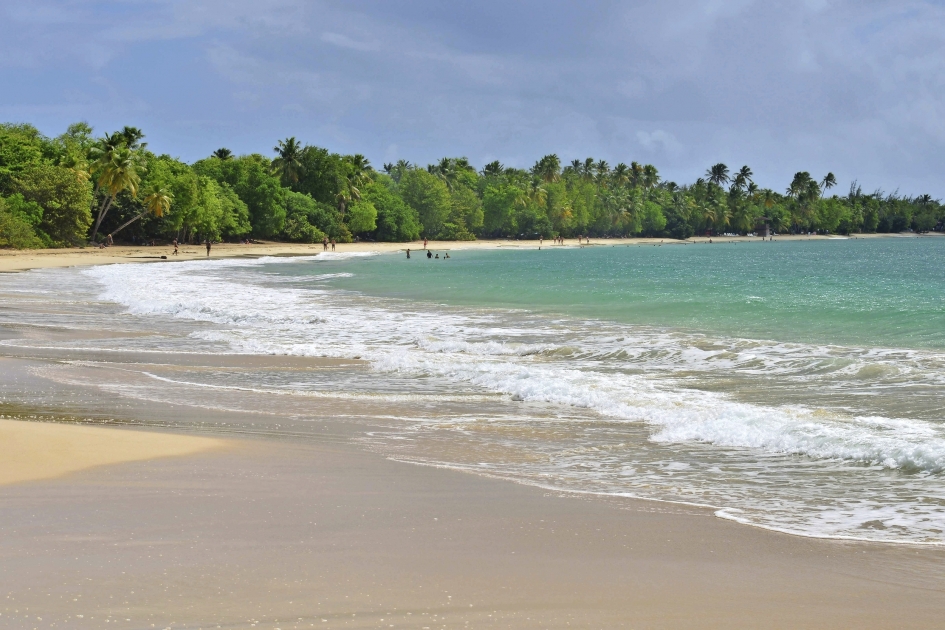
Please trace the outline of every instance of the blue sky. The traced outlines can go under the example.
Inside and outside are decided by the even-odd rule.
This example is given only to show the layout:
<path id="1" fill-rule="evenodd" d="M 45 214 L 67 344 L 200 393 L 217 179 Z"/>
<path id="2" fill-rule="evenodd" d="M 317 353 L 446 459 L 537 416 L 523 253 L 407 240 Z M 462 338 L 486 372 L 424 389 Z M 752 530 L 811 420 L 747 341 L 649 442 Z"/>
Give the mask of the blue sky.
<path id="1" fill-rule="evenodd" d="M 835 172 L 844 191 L 854 177 L 866 188 L 945 197 L 945 7 L 941 2 L 685 0 L 642 2 L 407 2 L 372 0 L 325 3 L 313 0 L 101 1 L 6 0 L 0 4 L 0 120 L 33 123 L 50 136 L 61 133 L 70 122 L 86 120 L 101 132 L 129 124 L 143 128 L 152 149 L 193 161 L 224 145 L 236 152 L 270 153 L 276 140 L 290 136 L 340 152 L 366 154 L 375 165 L 403 158 L 423 165 L 444 156 L 467 156 L 477 167 L 493 159 L 524 168 L 551 151 L 566 161 L 586 158 L 654 163 L 665 178 L 688 183 L 714 162 L 751 166 L 760 185 L 783 190 L 795 171 Z"/>

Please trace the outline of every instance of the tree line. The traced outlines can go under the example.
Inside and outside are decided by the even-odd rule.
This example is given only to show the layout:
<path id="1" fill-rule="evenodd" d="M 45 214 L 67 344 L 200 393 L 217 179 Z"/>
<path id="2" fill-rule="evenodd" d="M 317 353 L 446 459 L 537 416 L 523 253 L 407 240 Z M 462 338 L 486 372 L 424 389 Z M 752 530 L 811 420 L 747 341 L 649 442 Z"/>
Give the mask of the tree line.
<path id="1" fill-rule="evenodd" d="M 142 131 L 131 126 L 96 138 L 90 125 L 78 122 L 53 139 L 27 124 L 0 124 L 0 247 L 62 247 L 98 242 L 109 235 L 120 241 L 237 241 L 249 238 L 304 242 L 366 240 L 404 242 L 418 239 L 471 240 L 478 238 L 626 237 L 633 236 L 683 238 L 724 233 L 747 234 L 766 228 L 782 233 L 920 232 L 943 229 L 945 206 L 929 195 L 909 196 L 878 191 L 867 193 L 855 182 L 845 195 L 834 194 L 836 179 L 831 172 L 819 178 L 799 171 L 783 192 L 758 186 L 748 165 L 734 171 L 724 164 L 713 165 L 696 182 L 681 185 L 661 178 L 655 166 L 636 162 L 611 164 L 590 158 L 563 163 L 555 154 L 542 157 L 529 169 L 507 167 L 496 160 L 477 170 L 465 157 L 445 158 L 424 167 L 403 160 L 375 169 L 363 155 L 342 155 L 289 138 L 276 143 L 270 156 L 260 154 L 236 155 L 224 147 L 191 164 L 149 150 Z"/>

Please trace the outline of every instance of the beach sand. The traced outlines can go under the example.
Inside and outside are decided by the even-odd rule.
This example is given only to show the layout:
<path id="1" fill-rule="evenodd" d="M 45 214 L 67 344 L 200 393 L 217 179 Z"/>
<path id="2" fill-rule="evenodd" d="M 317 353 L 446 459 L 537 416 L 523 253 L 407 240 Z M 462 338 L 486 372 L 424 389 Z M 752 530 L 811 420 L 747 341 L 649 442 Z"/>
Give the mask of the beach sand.
<path id="1" fill-rule="evenodd" d="M 394 462 L 327 438 L 320 442 L 243 438 L 238 449 L 216 449 L 186 456 L 99 467 L 55 479 L 0 486 L 0 627 L 143 628 L 469 628 L 928 628 L 940 627 L 945 604 L 945 551 L 807 539 L 746 527 L 716 518 L 702 510 L 651 502 L 582 498 L 453 471 Z M 88 428 L 112 439 L 129 430 Z M 56 424 L 49 434 L 74 428 Z"/>
<path id="2" fill-rule="evenodd" d="M 123 263 L 207 259 L 206 249 L 199 245 L 184 245 L 177 256 L 173 256 L 173 247 L 165 245 L 153 246 L 119 246 L 104 249 L 90 248 L 71 248 L 40 250 L 20 250 L 0 249 L 0 272 L 20 271 L 28 269 Z M 324 251 L 321 244 L 266 243 L 254 244 L 234 244 L 222 243 L 212 245 L 210 258 L 304 255 L 314 255 Z M 561 247 L 547 240 L 541 245 L 535 240 L 502 240 L 453 241 L 430 241 L 427 248 L 436 251 L 457 251 L 473 249 L 529 248 L 548 248 Z M 670 239 L 638 238 L 623 239 L 591 238 L 589 247 L 613 246 L 641 246 L 706 244 L 710 238 L 701 236 L 682 241 Z M 408 249 L 415 251 L 423 248 L 423 242 L 401 243 L 361 243 L 338 244 L 335 252 L 396 252 Z M 938 238 L 942 233 L 917 234 L 906 233 L 902 234 L 870 234 L 847 237 L 832 235 L 786 235 L 773 237 L 775 241 L 844 239 L 849 238 Z M 723 237 L 711 237 L 713 243 L 757 242 L 762 239 L 755 237 Z M 565 241 L 564 247 L 578 247 L 578 240 L 572 238 Z"/>
<path id="3" fill-rule="evenodd" d="M 160 433 L 121 430 L 102 428 L 0 419 L 0 485 L 58 477 L 70 473 L 99 466 L 157 458 L 187 455 L 222 446 L 224 442 L 216 439 Z"/>

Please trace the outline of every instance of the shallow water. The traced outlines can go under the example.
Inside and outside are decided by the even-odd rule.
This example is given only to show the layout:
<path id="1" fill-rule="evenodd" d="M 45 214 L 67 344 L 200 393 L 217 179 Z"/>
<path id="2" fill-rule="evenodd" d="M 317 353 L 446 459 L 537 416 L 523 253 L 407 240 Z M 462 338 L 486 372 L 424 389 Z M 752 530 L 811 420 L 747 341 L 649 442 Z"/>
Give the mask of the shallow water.
<path id="1" fill-rule="evenodd" d="M 227 409 L 256 409 L 310 421 L 328 406 L 369 408 L 381 427 L 364 435 L 366 445 L 401 459 L 459 467 L 552 487 L 708 505 L 721 516 L 796 534 L 930 544 L 945 544 L 945 431 L 942 389 L 945 379 L 945 239 L 889 239 L 858 240 L 457 252 L 447 261 L 389 255 L 202 261 L 37 271 L 0 278 L 1 321 L 85 331 L 53 342 L 48 334 L 3 341 L 9 348 L 29 346 L 209 354 L 232 352 L 364 359 L 369 368 L 320 371 L 173 369 L 160 365 L 123 369 L 126 375 L 99 386 L 121 395 Z M 47 378 L 74 383 L 82 381 L 75 361 L 42 369 Z M 111 341 L 91 339 L 100 329 L 119 329 Z"/>

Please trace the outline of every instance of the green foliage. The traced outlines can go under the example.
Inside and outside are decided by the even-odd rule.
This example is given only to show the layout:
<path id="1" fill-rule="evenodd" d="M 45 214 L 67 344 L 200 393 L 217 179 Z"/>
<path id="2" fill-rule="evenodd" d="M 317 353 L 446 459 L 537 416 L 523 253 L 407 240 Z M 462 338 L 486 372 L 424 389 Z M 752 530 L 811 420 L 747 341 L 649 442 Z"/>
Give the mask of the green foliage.
<path id="1" fill-rule="evenodd" d="M 267 158 L 257 154 L 253 154 L 225 160 L 215 157 L 198 161 L 192 167 L 196 173 L 210 177 L 218 182 L 227 184 L 237 195 L 248 208 L 253 235 L 260 238 L 271 238 L 280 234 L 283 230 L 286 218 L 285 194 L 279 180 L 270 173 L 271 164 Z"/>
<path id="2" fill-rule="evenodd" d="M 343 243 L 357 236 L 384 241 L 410 241 L 421 237 L 462 240 L 484 237 L 529 238 L 583 235 L 601 237 L 645 236 L 684 239 L 696 234 L 749 233 L 765 223 L 777 232 L 883 232 L 943 230 L 945 207 L 931 196 L 908 197 L 877 191 L 866 195 L 855 182 L 846 196 L 828 194 L 838 183 L 832 172 L 821 177 L 799 170 L 781 193 L 755 185 L 750 167 L 730 168 L 721 162 L 708 168 L 704 176 L 688 186 L 662 180 L 656 166 L 634 162 L 611 164 L 591 158 L 563 161 L 555 154 L 544 155 L 528 170 L 507 167 L 495 160 L 478 172 L 465 157 L 445 157 L 423 169 L 403 160 L 383 165 L 384 174 L 375 171 L 365 155 L 342 155 L 289 138 L 276 143 L 274 160 L 258 154 L 237 156 L 225 148 L 193 164 L 148 152 L 142 131 L 131 126 L 97 137 L 87 123 L 76 123 L 60 136 L 50 139 L 28 124 L 0 124 L 0 192 L 4 246 L 73 245 L 96 233 L 106 234 L 127 226 L 122 238 L 199 240 L 235 239 L 248 235 L 311 243 L 327 237 Z"/>
<path id="3" fill-rule="evenodd" d="M 420 169 L 412 169 L 404 173 L 398 185 L 398 190 L 404 201 L 418 213 L 421 225 L 421 235 L 428 238 L 437 238 L 450 214 L 452 206 L 450 193 L 445 183 L 434 175 Z"/>
<path id="4" fill-rule="evenodd" d="M 290 191 L 286 191 L 286 202 L 287 212 L 283 237 L 290 241 L 311 243 L 323 241 L 327 233 L 337 234 L 337 227 L 335 217 L 335 211 L 329 206 L 317 202 L 308 195 Z"/>
<path id="5" fill-rule="evenodd" d="M 377 227 L 374 237 L 377 241 L 396 242 L 407 242 L 419 239 L 421 230 L 419 216 L 416 210 L 407 205 L 394 189 L 395 185 L 392 179 L 382 175 L 378 180 L 370 183 L 362 188 L 361 192 L 363 200 L 371 203 L 377 211 Z"/>
<path id="6" fill-rule="evenodd" d="M 494 237 L 503 236 L 511 236 L 518 233 L 518 225 L 516 219 L 516 207 L 524 196 L 524 192 L 516 186 L 498 182 L 494 185 L 488 186 L 483 195 L 483 232 L 488 236 Z"/>
<path id="7" fill-rule="evenodd" d="M 41 207 L 41 222 L 36 225 L 49 239 L 50 244 L 57 246 L 77 245 L 83 241 L 92 222 L 90 207 L 93 199 L 91 184 L 81 175 L 71 168 L 46 164 L 36 164 L 23 168 L 14 181 L 14 185 L 23 198 Z"/>
<path id="8" fill-rule="evenodd" d="M 22 249 L 43 247 L 45 242 L 36 235 L 34 227 L 41 218 L 41 208 L 24 200 L 20 195 L 15 198 L 0 198 L 0 248 L 9 248 Z"/>
<path id="9" fill-rule="evenodd" d="M 46 142 L 37 129 L 31 125 L 23 124 L 0 124 L 0 195 L 7 195 L 15 192 L 14 180 L 20 173 L 24 169 L 44 162 L 44 146 Z"/>
<path id="10" fill-rule="evenodd" d="M 349 206 L 346 217 L 348 227 L 352 234 L 359 235 L 374 232 L 377 227 L 377 218 L 378 214 L 374 205 L 370 202 L 362 199 Z"/>

